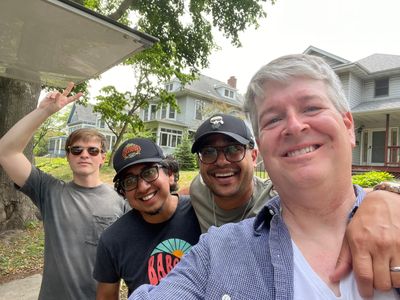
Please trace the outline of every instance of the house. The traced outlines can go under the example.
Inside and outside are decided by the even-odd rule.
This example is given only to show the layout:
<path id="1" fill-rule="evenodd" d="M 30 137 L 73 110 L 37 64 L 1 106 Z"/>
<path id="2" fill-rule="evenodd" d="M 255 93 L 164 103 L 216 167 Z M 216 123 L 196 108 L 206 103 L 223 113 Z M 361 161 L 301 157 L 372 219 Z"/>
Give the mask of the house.
<path id="1" fill-rule="evenodd" d="M 243 96 L 239 94 L 236 88 L 236 78 L 232 76 L 228 79 L 227 83 L 222 82 L 204 75 L 200 75 L 198 79 L 184 86 L 176 78 L 165 85 L 166 90 L 175 94 L 179 112 L 168 105 L 157 110 L 157 99 L 153 100 L 146 109 L 142 109 L 139 113 L 145 124 L 146 129 L 152 132 L 156 143 L 162 147 L 165 154 L 169 154 L 173 153 L 175 149 L 181 142 L 185 134 L 191 137 L 203 121 L 215 112 L 221 112 L 233 114 L 239 116 L 243 116 L 242 108 L 243 102 Z M 102 132 L 106 137 L 110 148 L 116 142 L 116 137 L 108 128 L 101 119 L 100 114 L 94 113 L 93 108 L 90 104 L 87 107 L 74 103 L 67 122 L 67 135 L 63 136 L 50 138 L 48 147 L 50 156 L 65 156 L 65 152 L 64 148 L 66 139 L 69 134 L 78 128 L 91 127 L 96 128 Z"/>
<path id="2" fill-rule="evenodd" d="M 116 140 L 116 136 L 112 132 L 101 119 L 100 114 L 93 112 L 93 106 L 89 104 L 85 106 L 75 103 L 74 103 L 68 118 L 66 130 L 67 134 L 63 136 L 53 137 L 49 139 L 48 148 L 48 152 L 50 156 L 65 156 L 65 143 L 68 135 L 72 132 L 78 129 L 83 128 L 95 128 L 105 135 L 107 142 L 108 147 L 107 151 L 110 151 L 112 146 Z"/>
<path id="3" fill-rule="evenodd" d="M 399 132 L 400 128 L 400 55 L 374 54 L 359 60 L 352 62 L 320 49 L 310 46 L 304 53 L 322 57 L 334 70 L 338 75 L 343 85 L 353 116 L 355 123 L 356 146 L 353 151 L 353 171 L 376 170 L 384 170 L 390 172 L 400 172 Z"/>
<path id="4" fill-rule="evenodd" d="M 179 80 L 175 79 L 169 82 L 165 86 L 166 90 L 175 94 L 177 103 L 180 109 L 179 113 L 168 105 L 157 110 L 157 100 L 152 101 L 146 109 L 141 110 L 140 115 L 145 124 L 145 127 L 153 133 L 156 143 L 161 146 L 166 154 L 171 154 L 180 143 L 185 133 L 191 138 L 198 127 L 203 121 L 216 112 L 220 112 L 227 113 L 239 116 L 243 116 L 242 108 L 243 102 L 243 96 L 239 94 L 236 88 L 236 78 L 232 76 L 225 83 L 204 75 L 200 75 L 198 79 L 186 85 L 182 86 Z"/>

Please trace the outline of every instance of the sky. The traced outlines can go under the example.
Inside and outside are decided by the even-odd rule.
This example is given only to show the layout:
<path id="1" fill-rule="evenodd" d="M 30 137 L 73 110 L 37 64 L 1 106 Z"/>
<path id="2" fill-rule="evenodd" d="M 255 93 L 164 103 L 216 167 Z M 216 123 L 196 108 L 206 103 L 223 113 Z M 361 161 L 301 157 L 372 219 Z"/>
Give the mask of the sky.
<path id="1" fill-rule="evenodd" d="M 253 75 L 261 66 L 282 55 L 304 52 L 311 45 L 350 61 L 356 61 L 376 53 L 400 55 L 400 25 L 399 20 L 400 0 L 277 0 L 274 5 L 266 4 L 267 18 L 260 20 L 261 25 L 258 29 L 250 28 L 239 36 L 243 46 L 237 49 L 218 33 L 216 37 L 220 50 L 212 54 L 209 67 L 200 73 L 224 82 L 231 76 L 235 76 L 237 80 L 237 87 L 240 93 L 244 94 L 248 83 Z M 132 90 L 132 84 L 129 78 L 132 73 L 128 67 L 122 67 L 118 66 L 104 73 L 101 80 L 90 80 L 92 96 L 97 95 L 100 87 L 107 85 L 114 85 L 120 92 Z"/>

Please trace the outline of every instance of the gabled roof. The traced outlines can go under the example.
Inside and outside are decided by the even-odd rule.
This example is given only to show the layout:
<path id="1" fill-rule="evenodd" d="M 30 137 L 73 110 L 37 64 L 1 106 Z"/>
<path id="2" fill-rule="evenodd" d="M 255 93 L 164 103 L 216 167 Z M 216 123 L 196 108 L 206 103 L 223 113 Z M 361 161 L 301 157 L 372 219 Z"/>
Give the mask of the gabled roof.
<path id="1" fill-rule="evenodd" d="M 202 95 L 206 97 L 220 100 L 222 102 L 237 106 L 241 106 L 243 103 L 243 96 L 239 94 L 237 90 L 226 83 L 204 75 L 200 74 L 199 78 L 184 86 L 183 91 L 191 92 Z M 234 99 L 223 97 L 217 92 L 217 88 L 226 88 L 232 90 L 236 92 L 236 98 Z"/>
<path id="2" fill-rule="evenodd" d="M 374 54 L 367 57 L 357 61 L 356 63 L 364 67 L 368 72 L 373 73 L 395 69 L 400 69 L 400 55 L 380 54 Z"/>
<path id="3" fill-rule="evenodd" d="M 332 67 L 333 67 L 350 63 L 350 61 L 328 52 L 313 46 L 309 46 L 303 53 L 306 54 L 318 56 L 326 60 L 328 64 Z"/>
<path id="4" fill-rule="evenodd" d="M 340 74 L 344 72 L 351 72 L 355 74 L 361 78 L 367 78 L 376 77 L 384 75 L 390 75 L 396 73 L 400 73 L 400 55 L 378 54 L 374 54 L 367 57 L 354 62 L 352 62 L 340 57 L 320 49 L 313 46 L 310 46 L 302 53 L 318 56 L 322 58 L 334 69 L 337 74 Z"/>
<path id="5" fill-rule="evenodd" d="M 88 106 L 79 105 L 81 104 L 74 103 L 68 118 L 67 123 L 69 125 L 72 123 L 86 122 L 84 123 L 89 124 L 96 124 L 96 120 L 97 116 L 96 115 L 93 111 L 93 106 L 89 104 L 86 105 Z"/>

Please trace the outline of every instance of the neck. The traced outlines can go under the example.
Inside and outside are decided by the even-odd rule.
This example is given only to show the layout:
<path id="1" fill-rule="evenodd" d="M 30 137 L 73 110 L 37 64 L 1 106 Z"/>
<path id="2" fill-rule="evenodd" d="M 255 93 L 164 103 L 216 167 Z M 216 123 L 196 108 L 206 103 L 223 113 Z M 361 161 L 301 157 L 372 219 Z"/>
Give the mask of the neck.
<path id="1" fill-rule="evenodd" d="M 92 188 L 101 185 L 102 183 L 101 178 L 100 180 L 99 176 L 84 176 L 74 175 L 73 178 L 73 182 L 78 185 L 81 186 L 89 188 Z"/>
<path id="2" fill-rule="evenodd" d="M 331 187 L 330 191 L 336 191 L 331 193 L 325 193 L 321 194 L 318 188 L 315 189 L 308 187 L 308 193 L 301 191 L 292 194 L 291 197 L 281 197 L 282 212 L 282 216 L 293 240 L 299 248 L 306 259 L 315 272 L 335 291 L 336 286 L 331 284 L 329 280 L 329 275 L 334 271 L 342 242 L 344 237 L 349 214 L 353 206 L 356 198 L 352 184 L 347 184 L 347 186 L 341 186 Z"/>

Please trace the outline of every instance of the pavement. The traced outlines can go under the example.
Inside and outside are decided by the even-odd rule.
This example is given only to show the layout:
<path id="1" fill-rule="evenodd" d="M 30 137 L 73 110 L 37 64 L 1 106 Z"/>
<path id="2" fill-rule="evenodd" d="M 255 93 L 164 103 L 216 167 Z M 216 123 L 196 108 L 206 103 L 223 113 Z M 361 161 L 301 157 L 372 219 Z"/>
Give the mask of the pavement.
<path id="1" fill-rule="evenodd" d="M 10 282 L 6 283 L 0 285 L 0 300 L 37 300 L 38 298 L 40 286 L 42 278 L 42 274 L 36 274 L 25 278 L 21 279 L 14 280 Z"/>

